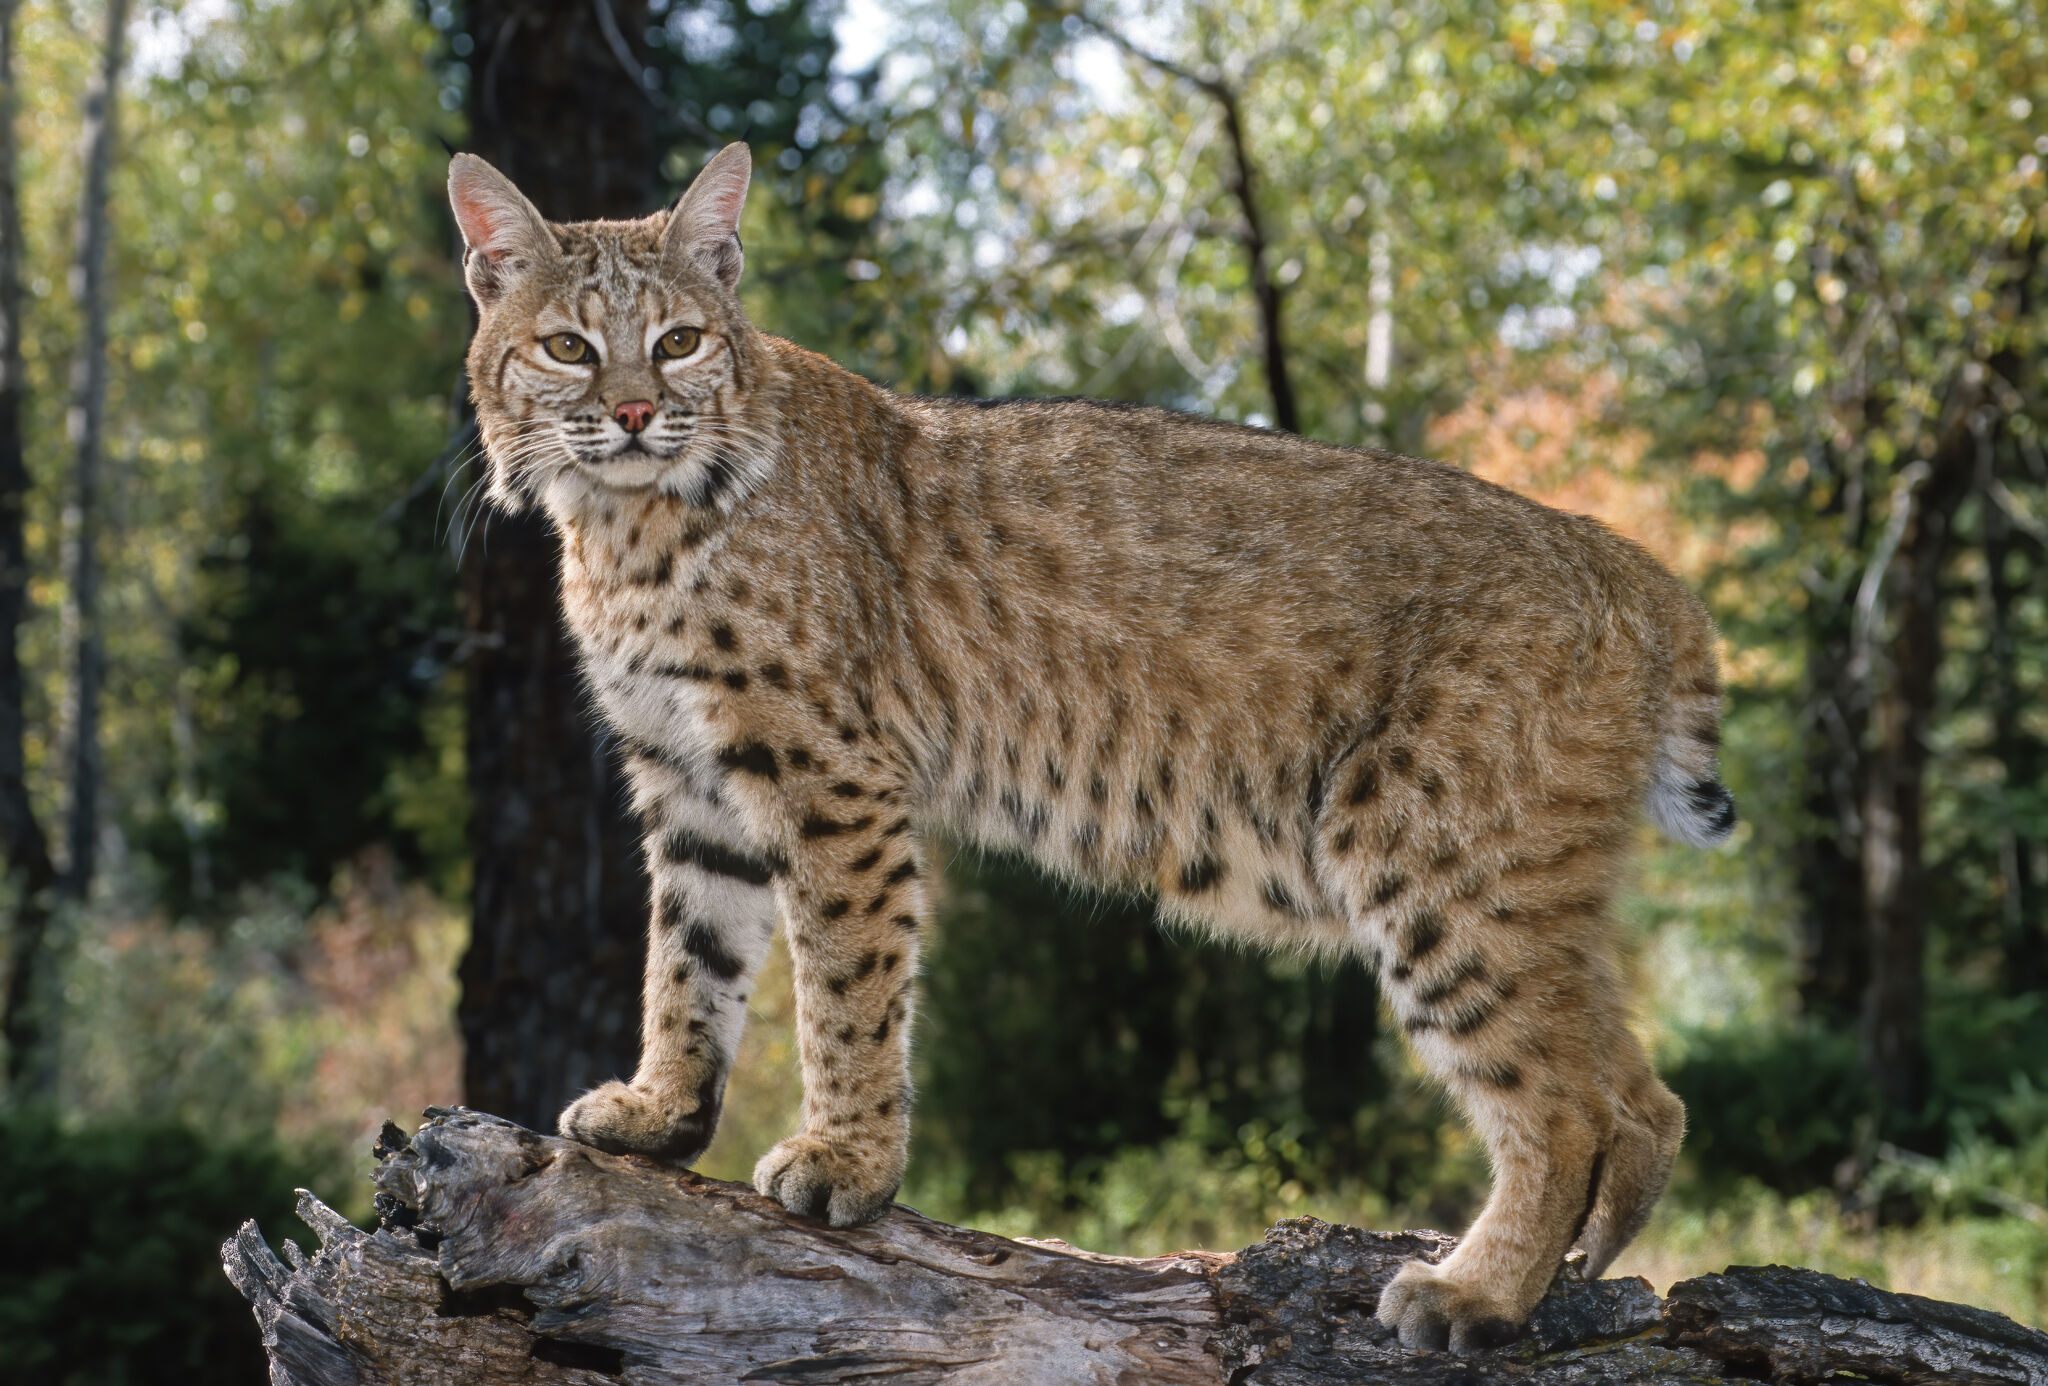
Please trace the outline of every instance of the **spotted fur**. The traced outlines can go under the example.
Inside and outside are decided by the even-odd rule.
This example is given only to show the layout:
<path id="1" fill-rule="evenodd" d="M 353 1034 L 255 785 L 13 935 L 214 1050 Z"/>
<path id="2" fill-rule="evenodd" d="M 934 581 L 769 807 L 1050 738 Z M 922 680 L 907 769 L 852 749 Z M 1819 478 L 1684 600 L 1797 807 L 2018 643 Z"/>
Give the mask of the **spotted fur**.
<path id="1" fill-rule="evenodd" d="M 564 1112 L 563 1131 L 597 1145 L 689 1162 L 709 1142 L 750 983 L 778 914 L 794 957 L 805 1096 L 801 1131 L 761 1160 L 760 1190 L 841 1226 L 876 1215 L 898 1187 L 906 1152 L 912 979 L 929 910 L 925 833 L 1015 849 L 1080 882 L 1154 890 L 1169 917 L 1274 948 L 1360 954 L 1379 965 L 1398 1026 L 1485 1139 L 1497 1178 L 1488 1204 L 1451 1258 L 1405 1269 L 1378 1305 L 1406 1342 L 1470 1351 L 1526 1317 L 1575 1241 L 1601 1269 L 1639 1229 L 1667 1178 L 1684 1119 L 1630 1031 L 1612 943 L 1611 900 L 1640 811 L 1698 842 L 1725 835 L 1731 811 L 1713 771 L 1718 702 L 1713 628 L 1700 604 L 1645 552 L 1589 519 L 1555 512 L 1447 466 L 1153 410 L 1081 402 L 904 399 L 751 326 L 735 298 L 747 154 L 736 145 L 714 159 L 672 215 L 552 227 L 480 160 L 458 157 L 450 182 L 482 317 L 469 369 L 500 500 L 543 504 L 562 533 L 565 605 L 595 696 L 625 748 L 654 882 L 643 1059 L 631 1082 L 606 1084 Z M 679 324 L 701 334 L 692 356 L 660 360 L 652 346 Z M 566 331 L 593 345 L 593 360 L 564 366 L 543 342 Z"/>

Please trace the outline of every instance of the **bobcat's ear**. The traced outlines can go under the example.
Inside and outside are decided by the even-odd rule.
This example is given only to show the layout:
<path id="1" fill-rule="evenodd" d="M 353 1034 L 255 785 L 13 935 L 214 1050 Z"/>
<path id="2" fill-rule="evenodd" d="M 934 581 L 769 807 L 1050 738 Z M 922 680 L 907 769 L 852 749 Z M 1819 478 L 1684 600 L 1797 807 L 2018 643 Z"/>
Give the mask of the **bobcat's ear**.
<path id="1" fill-rule="evenodd" d="M 538 211 L 503 174 L 475 154 L 455 153 L 449 170 L 449 194 L 451 207 L 467 248 L 464 261 L 466 283 L 479 306 L 485 306 L 501 296 L 509 284 L 559 252 L 558 244 Z"/>
<path id="2" fill-rule="evenodd" d="M 729 290 L 736 284 L 744 264 L 738 228 L 751 173 L 751 153 L 745 143 L 735 142 L 724 147 L 696 177 L 669 217 L 663 236 L 664 251 L 680 259 L 699 259 L 705 268 Z"/>

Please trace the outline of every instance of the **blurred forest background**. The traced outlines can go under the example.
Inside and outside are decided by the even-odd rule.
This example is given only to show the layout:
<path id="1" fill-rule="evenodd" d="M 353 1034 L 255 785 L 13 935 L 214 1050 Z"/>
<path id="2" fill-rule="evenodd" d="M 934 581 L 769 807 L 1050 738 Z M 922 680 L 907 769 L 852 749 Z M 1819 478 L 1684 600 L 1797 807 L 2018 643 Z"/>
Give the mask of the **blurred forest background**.
<path id="1" fill-rule="evenodd" d="M 1627 909 L 1656 1052 L 1693 1118 L 1679 1184 L 1621 1271 L 1670 1278 L 1774 1258 L 2048 1319 L 2048 457 L 2043 454 L 2048 18 L 2033 0 L 1710 0 L 1600 5 L 1520 0 L 845 0 L 0 0 L 0 848 L 5 850 L 7 1085 L 0 1129 L 0 1358 L 26 1382 L 262 1381 L 260 1352 L 213 1248 L 246 1215 L 283 1234 L 294 1182 L 365 1215 L 367 1143 L 381 1119 L 460 1099 L 545 1128 L 567 1096 L 631 1065 L 645 894 L 607 751 L 593 739 L 555 618 L 549 534 L 479 510 L 459 365 L 469 323 L 442 188 L 450 148 L 485 153 L 558 218 L 651 211 L 729 138 L 753 144 L 746 297 L 759 323 L 907 391 L 1127 398 L 1448 459 L 1636 536 L 1697 584 L 1722 622 L 1730 695 L 1726 774 L 1746 814 L 1735 849 L 1711 855 L 1653 841 Z M 1382 1029 L 1371 978 L 1161 936 L 1144 901 L 1087 898 L 1004 860 L 956 860 L 921 1006 L 919 1128 L 906 1200 L 943 1217 L 1120 1252 L 1244 1244 L 1279 1215 L 1458 1228 L 1484 1185 L 1480 1155 Z M 797 1091 L 785 971 L 767 978 L 710 1169 L 738 1177 L 791 1120 Z"/>

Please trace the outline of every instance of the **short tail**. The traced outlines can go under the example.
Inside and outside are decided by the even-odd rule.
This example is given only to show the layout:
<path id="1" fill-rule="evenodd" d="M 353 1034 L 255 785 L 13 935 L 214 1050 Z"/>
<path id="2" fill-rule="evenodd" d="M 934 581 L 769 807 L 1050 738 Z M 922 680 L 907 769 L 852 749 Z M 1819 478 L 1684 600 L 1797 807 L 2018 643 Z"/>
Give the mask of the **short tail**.
<path id="1" fill-rule="evenodd" d="M 1737 817 L 1733 796 L 1720 781 L 1718 761 L 1720 738 L 1720 691 L 1714 669 L 1712 647 L 1706 646 L 1704 661 L 1681 661 L 1675 676 L 1643 811 L 1666 834 L 1687 844 L 1705 847 L 1721 844 L 1731 836 Z"/>

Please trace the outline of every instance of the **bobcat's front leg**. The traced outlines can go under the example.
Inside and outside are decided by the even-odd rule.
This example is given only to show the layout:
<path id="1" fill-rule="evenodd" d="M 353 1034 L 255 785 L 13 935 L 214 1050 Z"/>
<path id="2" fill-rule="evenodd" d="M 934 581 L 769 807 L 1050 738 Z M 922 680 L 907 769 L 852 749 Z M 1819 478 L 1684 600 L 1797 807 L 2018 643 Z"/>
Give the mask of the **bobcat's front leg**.
<path id="1" fill-rule="evenodd" d="M 906 1164 L 910 1105 L 909 1038 L 913 976 L 926 905 L 918 850 L 896 792 L 839 781 L 805 812 L 781 895 L 792 958 L 804 1094 L 802 1130 L 764 1155 L 754 1173 L 755 1188 L 793 1211 L 844 1227 L 869 1222 L 886 1208 L 901 1182 Z"/>
<path id="2" fill-rule="evenodd" d="M 720 1114 L 723 1090 L 744 1026 L 745 1004 L 770 939 L 776 914 L 772 881 L 782 865 L 776 856 L 749 846 L 735 808 L 676 763 L 648 751 L 632 755 L 627 766 L 647 831 L 645 849 L 653 890 L 643 998 L 642 1055 L 631 1083 L 609 1082 L 585 1094 L 564 1111 L 558 1124 L 562 1134 L 615 1153 L 639 1153 L 682 1165 L 692 1164 L 710 1144 Z"/>

